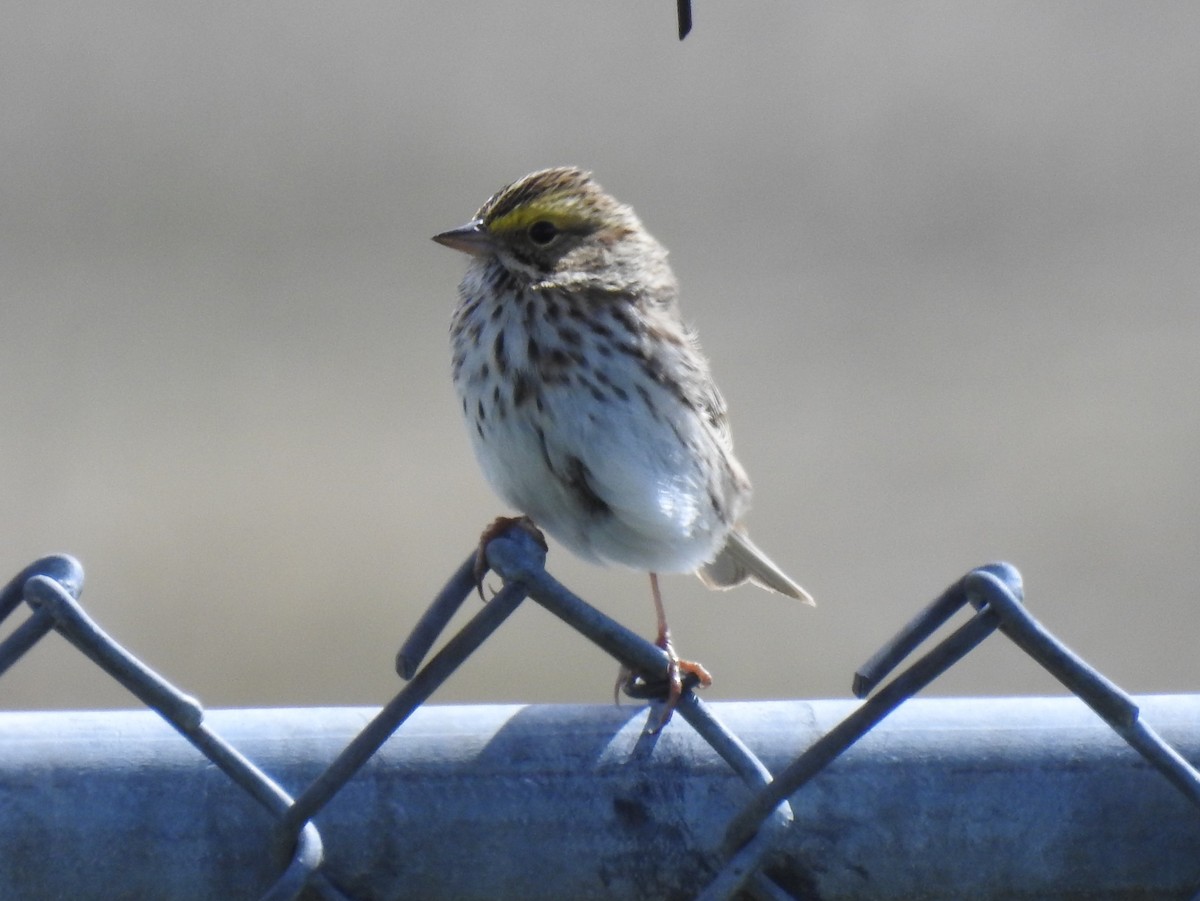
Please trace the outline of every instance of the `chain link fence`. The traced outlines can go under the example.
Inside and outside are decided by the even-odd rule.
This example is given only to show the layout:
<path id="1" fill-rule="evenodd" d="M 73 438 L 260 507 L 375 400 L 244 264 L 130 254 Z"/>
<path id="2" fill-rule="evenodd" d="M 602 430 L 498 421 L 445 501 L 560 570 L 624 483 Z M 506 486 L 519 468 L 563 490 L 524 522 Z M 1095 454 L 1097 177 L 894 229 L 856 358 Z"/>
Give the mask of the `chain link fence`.
<path id="1" fill-rule="evenodd" d="M 1138 703 L 1068 649 L 1025 610 L 1020 573 L 1005 563 L 972 569 L 918 614 L 854 675 L 853 692 L 863 702 L 837 711 L 841 719 L 829 727 L 813 727 L 814 739 L 781 765 L 768 766 L 744 739 L 717 716 L 718 705 L 706 705 L 687 686 L 677 709 L 678 720 L 660 736 L 642 734 L 641 726 L 657 722 L 655 711 L 621 709 L 619 723 L 638 716 L 637 751 L 618 765 L 641 789 L 606 799 L 614 819 L 597 827 L 644 837 L 651 849 L 649 861 L 626 850 L 628 873 L 610 855 L 590 897 L 806 899 L 885 896 L 865 876 L 860 894 L 822 887 L 822 872 L 835 868 L 832 860 L 801 851 L 814 821 L 808 815 L 802 830 L 794 803 L 821 803 L 820 784 L 812 781 L 908 701 L 995 632 L 1004 636 L 1055 677 L 1129 747 L 1161 784 L 1168 784 L 1194 808 L 1200 806 L 1200 773 L 1140 717 Z M 78 602 L 84 576 L 79 563 L 67 556 L 44 557 L 24 569 L 0 592 L 0 620 L 29 611 L 0 644 L 0 675 L 49 632 L 56 631 L 162 718 L 265 813 L 260 822 L 261 846 L 251 852 L 272 863 L 274 884 L 242 887 L 242 896 L 266 899 L 427 897 L 438 876 L 425 874 L 416 895 L 392 874 L 384 891 L 363 874 L 352 849 L 327 855 L 316 821 L 357 787 L 377 789 L 371 763 L 391 737 L 527 598 L 533 600 L 651 684 L 667 675 L 665 652 L 595 609 L 554 579 L 545 569 L 545 551 L 522 529 L 509 529 L 486 547 L 487 565 L 503 579 L 503 587 L 430 657 L 430 652 L 475 586 L 474 555 L 466 560 L 430 605 L 397 655 L 396 670 L 407 683 L 318 773 L 286 766 L 288 778 L 306 786 L 295 795 L 212 727 L 200 705 L 143 664 L 92 622 Z M 685 767 L 702 753 L 742 784 L 740 803 L 717 825 L 710 822 L 724 808 L 655 790 L 654 758 L 673 755 L 686 744 Z M 1154 879 L 1094 897 L 1200 897 L 1198 812 L 1185 806 L 1177 818 L 1189 820 L 1173 841 L 1192 844 L 1165 884 Z M 487 851 L 468 841 L 472 824 L 463 820 L 463 847 L 474 847 L 460 865 L 490 868 L 491 897 L 511 897 L 503 882 L 504 861 L 537 851 L 517 842 Z M 582 720 L 546 718 L 542 723 L 546 753 L 568 758 Z M 676 823 L 695 814 L 696 835 L 670 831 L 654 811 L 680 802 Z M 860 806 L 878 805 L 885 828 L 905 828 L 893 799 L 860 797 Z M 396 854 L 422 855 L 420 826 L 411 822 L 395 844 Z M 838 854 L 835 815 L 822 834 L 812 836 L 827 855 Z M 964 611 L 966 620 L 895 675 L 891 675 Z M 542 877 L 546 897 L 573 897 L 554 885 L 554 862 L 547 862 Z M 122 897 L 114 884 L 98 883 L 78 897 Z M 9 860 L 5 869 L 14 891 L 21 892 L 22 862 Z M 505 815 L 518 836 L 524 825 L 519 798 Z M 576 760 L 584 780 L 600 752 Z M 34 790 L 20 785 L 6 789 L 9 803 Z M 988 848 L 988 855 L 1019 857 L 1018 848 Z M 13 751 L 0 733 L 0 768 Z M 928 884 L 919 897 L 953 897 Z M 155 854 L 153 848 L 139 848 L 129 854 L 132 861 Z M 358 790 L 355 807 L 371 807 L 371 798 Z M 87 776 L 99 786 L 106 777 L 102 767 Z M 1085 767 L 1077 748 L 1068 771 Z M 535 728 L 522 741 L 537 744 L 540 736 Z M 621 728 L 609 725 L 604 739 L 611 741 Z M 269 734 L 273 719 L 260 715 Z M 1049 716 L 1063 719 L 1060 705 Z M 563 810 L 563 823 L 576 812 Z"/>

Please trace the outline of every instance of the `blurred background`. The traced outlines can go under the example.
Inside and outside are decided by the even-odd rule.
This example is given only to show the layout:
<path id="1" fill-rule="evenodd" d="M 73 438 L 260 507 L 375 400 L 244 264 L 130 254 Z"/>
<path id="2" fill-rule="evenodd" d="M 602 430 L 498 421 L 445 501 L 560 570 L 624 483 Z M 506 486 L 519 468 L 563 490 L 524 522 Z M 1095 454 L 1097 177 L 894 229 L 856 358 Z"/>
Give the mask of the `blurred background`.
<path id="1" fill-rule="evenodd" d="M 207 705 L 382 704 L 399 686 L 392 657 L 419 614 L 501 508 L 473 462 L 448 377 L 447 327 L 465 261 L 428 237 L 465 220 L 493 191 L 535 167 L 584 165 L 671 249 L 688 319 L 698 328 L 730 407 L 740 457 L 757 485 L 751 532 L 819 601 L 815 611 L 749 588 L 715 595 L 683 575 L 663 582 L 677 647 L 715 672 L 709 699 L 847 696 L 853 670 L 918 609 L 971 566 L 1002 558 L 1020 567 L 1034 615 L 1124 688 L 1139 692 L 1200 690 L 1195 567 L 1200 536 L 1200 8 L 1190 3 L 696 4 L 694 34 L 678 44 L 673 4 L 523 2 L 425 3 L 7 3 L 0 55 L 0 560 L 9 575 L 45 552 L 71 552 L 86 565 L 85 607 L 115 638 Z M 530 602 L 435 697 L 436 701 L 608 702 L 615 663 Z M 137 706 L 55 635 L 0 680 L 0 707 Z M 650 637 L 655 625 L 644 575 L 592 567 L 552 548 L 550 570 L 597 606 Z M 937 694 L 1055 693 L 1057 684 L 996 637 L 935 686 Z"/>

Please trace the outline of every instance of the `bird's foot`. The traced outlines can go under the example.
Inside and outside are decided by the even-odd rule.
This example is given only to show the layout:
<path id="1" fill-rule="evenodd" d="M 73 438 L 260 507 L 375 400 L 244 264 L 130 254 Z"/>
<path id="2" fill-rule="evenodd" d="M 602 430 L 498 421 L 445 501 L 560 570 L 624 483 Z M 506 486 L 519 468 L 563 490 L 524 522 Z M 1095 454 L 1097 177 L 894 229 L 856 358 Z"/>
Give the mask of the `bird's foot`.
<path id="1" fill-rule="evenodd" d="M 520 528 L 532 536 L 543 549 L 548 549 L 544 534 L 536 526 L 530 517 L 524 515 L 516 517 L 497 517 L 481 534 L 476 552 L 473 573 L 477 590 L 481 599 L 486 600 L 483 590 L 483 581 L 489 568 L 486 556 L 487 545 L 493 540 L 512 528 Z"/>
<path id="2" fill-rule="evenodd" d="M 614 691 L 614 698 L 619 699 L 618 693 L 623 690 L 627 695 L 637 698 L 664 698 L 664 706 L 657 723 L 646 731 L 650 734 L 658 733 L 671 719 L 685 688 L 689 690 L 709 687 L 712 683 L 712 676 L 700 663 L 679 658 L 673 647 L 668 629 L 662 629 L 654 644 L 667 652 L 668 666 L 665 679 L 649 680 L 625 667 L 620 669 Z"/>

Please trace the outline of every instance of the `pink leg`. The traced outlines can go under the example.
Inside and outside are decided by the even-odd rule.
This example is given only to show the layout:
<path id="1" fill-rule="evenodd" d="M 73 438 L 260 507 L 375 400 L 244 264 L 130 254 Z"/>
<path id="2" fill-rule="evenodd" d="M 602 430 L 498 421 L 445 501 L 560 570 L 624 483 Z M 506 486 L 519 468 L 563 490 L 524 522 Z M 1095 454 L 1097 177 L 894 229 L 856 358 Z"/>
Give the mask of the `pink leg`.
<path id="1" fill-rule="evenodd" d="M 701 687 L 709 687 L 712 683 L 712 677 L 700 663 L 680 659 L 674 650 L 656 573 L 650 572 L 651 591 L 656 613 L 658 630 L 656 645 L 663 649 L 668 657 L 668 695 L 660 721 L 650 732 L 658 732 L 669 722 L 682 694 L 683 674 L 695 675 Z"/>

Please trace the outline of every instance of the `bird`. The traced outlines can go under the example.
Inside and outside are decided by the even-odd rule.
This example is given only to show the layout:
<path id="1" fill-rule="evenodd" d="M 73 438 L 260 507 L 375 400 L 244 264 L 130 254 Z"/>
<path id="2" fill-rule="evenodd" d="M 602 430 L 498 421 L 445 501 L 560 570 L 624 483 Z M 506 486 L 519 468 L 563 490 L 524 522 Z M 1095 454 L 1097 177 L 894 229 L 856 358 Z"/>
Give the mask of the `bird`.
<path id="1" fill-rule="evenodd" d="M 475 456 L 491 488 L 523 517 L 500 517 L 483 535 L 480 546 L 516 519 L 546 532 L 584 561 L 621 565 L 648 573 L 658 629 L 656 644 L 668 654 L 666 707 L 656 729 L 666 724 L 679 700 L 686 674 L 706 688 L 712 678 L 700 664 L 678 658 L 673 646 L 658 581 L 659 573 L 695 573 L 709 588 L 724 589 L 749 582 L 812 606 L 814 599 L 751 541 L 742 522 L 749 505 L 752 484 L 734 454 L 726 407 L 694 331 L 681 317 L 678 284 L 663 247 L 645 228 L 632 208 L 607 194 L 589 172 L 575 167 L 554 167 L 530 173 L 495 192 L 464 225 L 435 235 L 432 240 L 470 256 L 450 325 L 451 374 Z"/>

